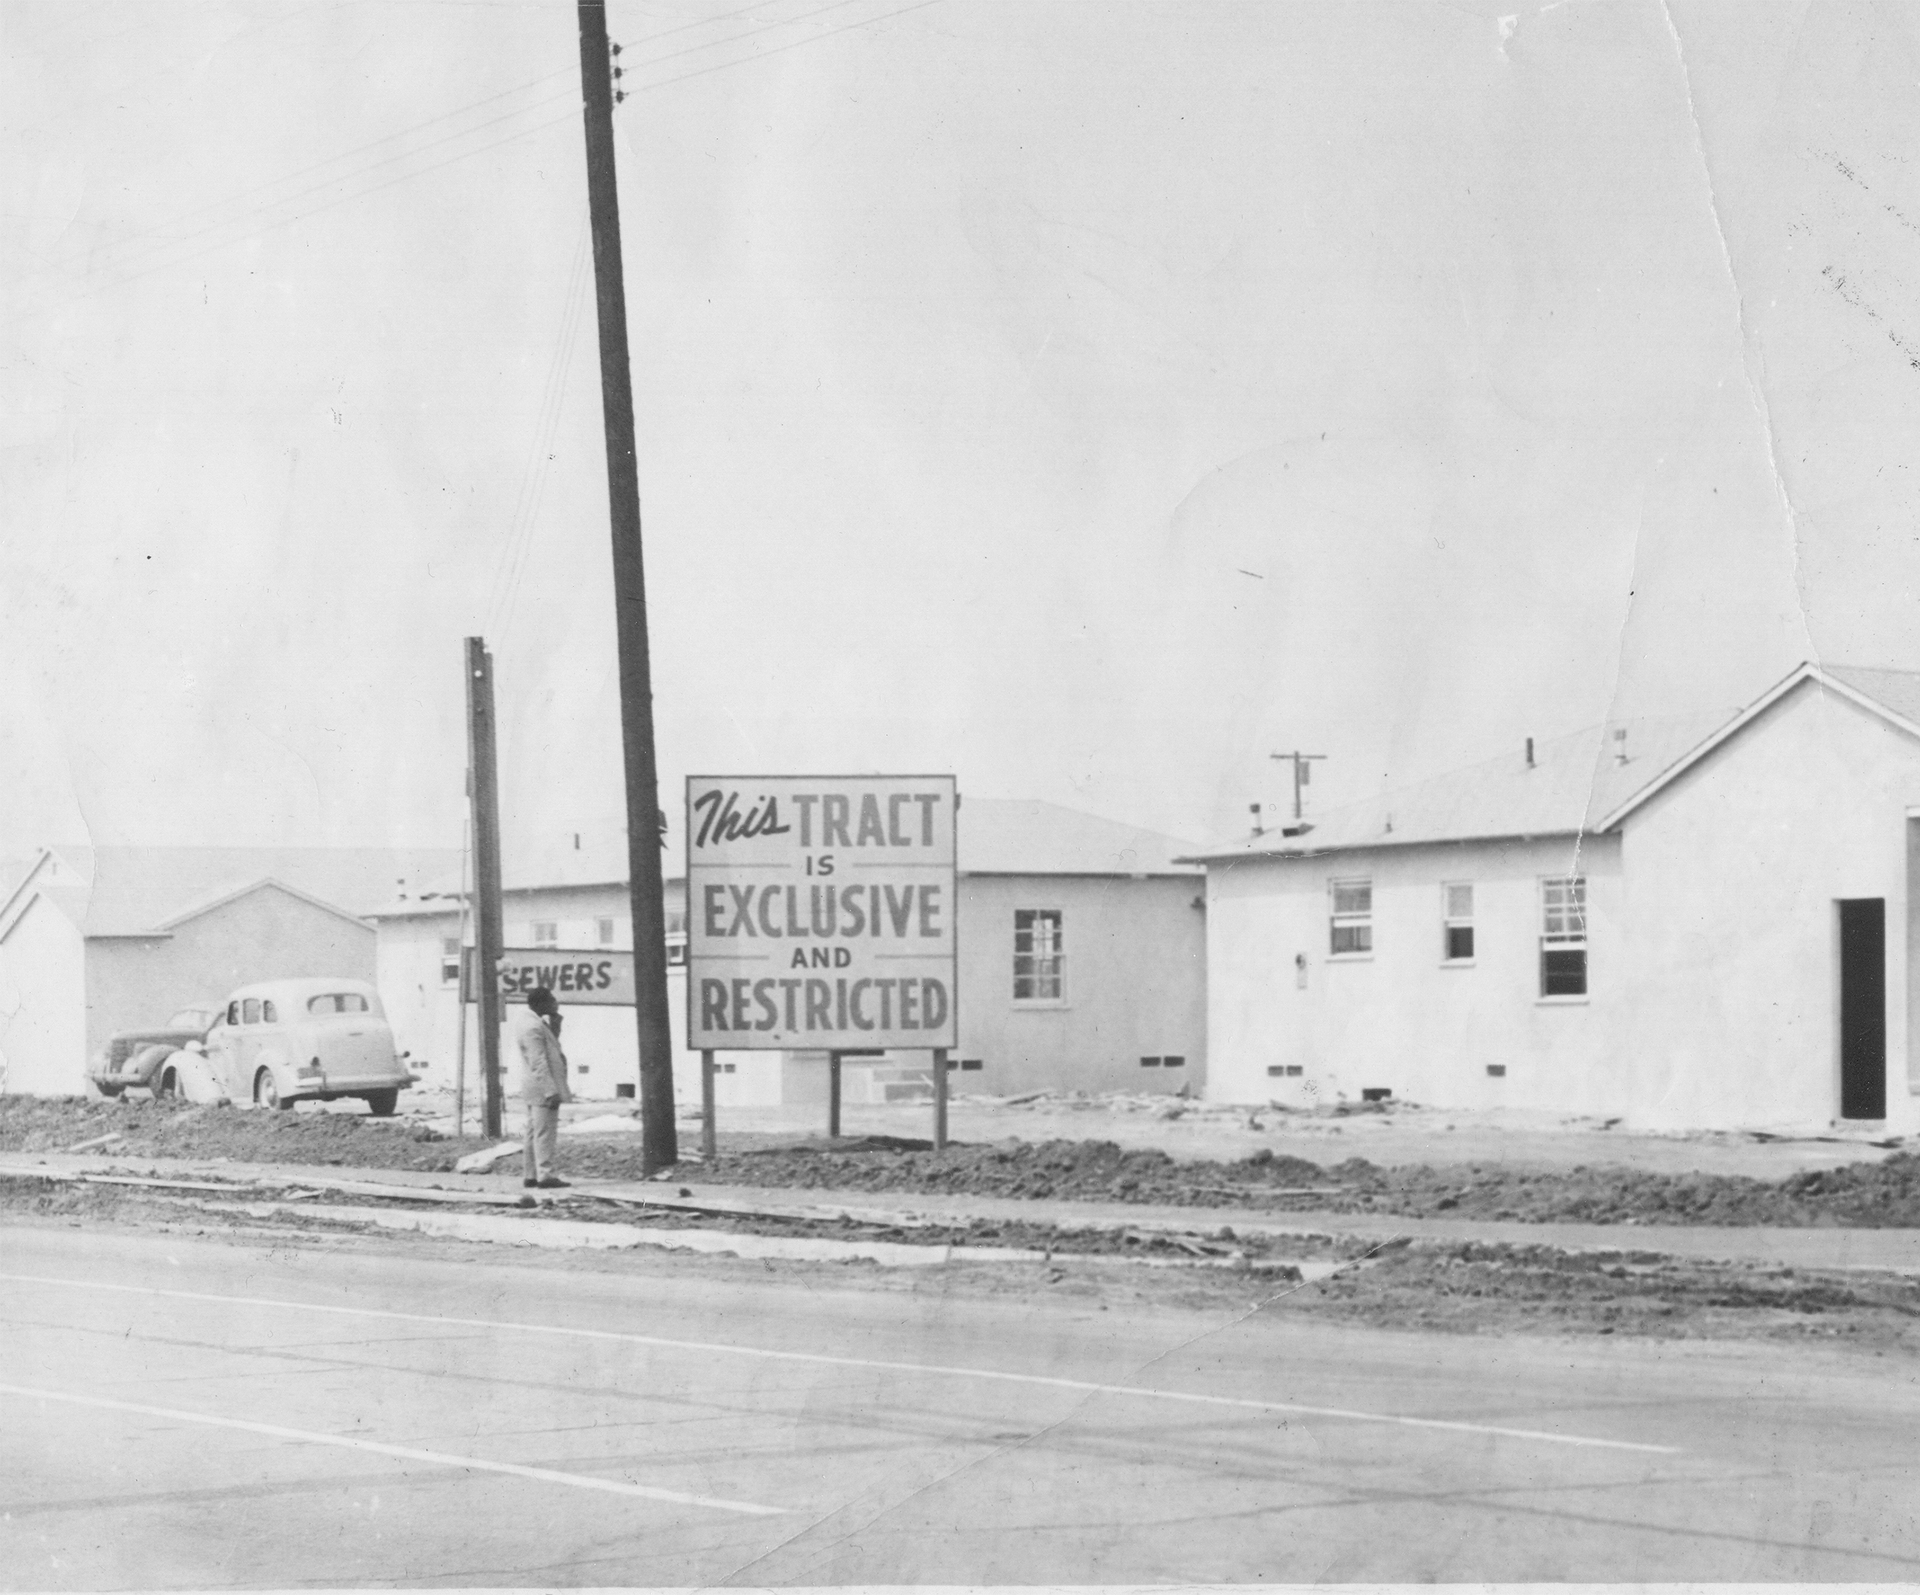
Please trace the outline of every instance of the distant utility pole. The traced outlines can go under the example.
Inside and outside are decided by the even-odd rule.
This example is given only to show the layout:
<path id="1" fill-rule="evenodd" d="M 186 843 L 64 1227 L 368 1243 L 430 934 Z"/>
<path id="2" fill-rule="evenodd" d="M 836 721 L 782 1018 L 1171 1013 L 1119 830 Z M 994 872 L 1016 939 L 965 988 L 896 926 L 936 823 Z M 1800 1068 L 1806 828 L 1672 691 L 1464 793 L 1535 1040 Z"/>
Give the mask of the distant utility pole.
<path id="1" fill-rule="evenodd" d="M 1273 759 L 1279 761 L 1291 761 L 1293 768 L 1293 818 L 1298 823 L 1303 817 L 1302 791 L 1310 782 L 1310 762 L 1324 760 L 1329 756 L 1298 752 L 1269 755 Z"/>
<path id="2" fill-rule="evenodd" d="M 483 1084 L 483 1134 L 494 1140 L 503 1132 L 499 1049 L 502 1018 L 499 985 L 499 964 L 503 954 L 496 724 L 491 657 L 481 637 L 468 637 L 465 643 L 466 686 L 469 744 L 468 786 L 471 806 L 475 888 L 478 900 L 473 971 L 479 1014 L 479 1039 Z"/>
<path id="3" fill-rule="evenodd" d="M 631 908 L 633 922 L 643 1166 L 649 1174 L 677 1162 L 660 833 L 634 413 L 629 358 L 612 121 L 615 87 L 604 0 L 578 0 L 588 191 L 595 272 L 604 424 L 606 440 L 625 776 Z"/>

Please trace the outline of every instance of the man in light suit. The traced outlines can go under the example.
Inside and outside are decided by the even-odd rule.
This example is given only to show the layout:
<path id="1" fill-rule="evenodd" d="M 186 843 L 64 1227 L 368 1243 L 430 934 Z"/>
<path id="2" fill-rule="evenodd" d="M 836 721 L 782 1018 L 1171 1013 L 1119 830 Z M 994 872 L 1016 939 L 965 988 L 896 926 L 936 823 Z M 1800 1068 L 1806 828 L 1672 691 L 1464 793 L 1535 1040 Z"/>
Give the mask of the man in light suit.
<path id="1" fill-rule="evenodd" d="M 524 1149 L 526 1187 L 565 1188 L 568 1183 L 558 1178 L 555 1171 L 560 1105 L 572 1097 L 568 1087 L 566 1060 L 559 1041 L 561 1018 L 557 1001 L 549 988 L 537 987 L 527 993 L 526 1004 L 529 1011 L 516 1034 L 522 1059 L 522 1091 L 527 1119 Z"/>

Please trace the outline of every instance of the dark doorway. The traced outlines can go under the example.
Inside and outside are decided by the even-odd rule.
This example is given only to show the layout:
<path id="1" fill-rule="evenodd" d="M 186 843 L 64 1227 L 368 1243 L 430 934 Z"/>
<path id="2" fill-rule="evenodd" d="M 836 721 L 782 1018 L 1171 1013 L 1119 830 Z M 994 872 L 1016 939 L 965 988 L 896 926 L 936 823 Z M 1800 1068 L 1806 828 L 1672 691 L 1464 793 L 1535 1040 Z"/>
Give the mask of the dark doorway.
<path id="1" fill-rule="evenodd" d="M 1839 900 L 1840 974 L 1840 1028 L 1841 1118 L 1877 1120 L 1885 1117 L 1886 1033 L 1885 1000 L 1885 905 L 1883 899 Z"/>

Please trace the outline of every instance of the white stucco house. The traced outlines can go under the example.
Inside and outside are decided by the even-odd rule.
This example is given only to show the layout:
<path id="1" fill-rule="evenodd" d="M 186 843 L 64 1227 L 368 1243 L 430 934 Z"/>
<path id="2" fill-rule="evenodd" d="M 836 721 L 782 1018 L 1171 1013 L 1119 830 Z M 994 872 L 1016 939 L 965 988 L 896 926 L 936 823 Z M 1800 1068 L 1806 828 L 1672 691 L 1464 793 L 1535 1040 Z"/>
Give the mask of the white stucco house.
<path id="1" fill-rule="evenodd" d="M 406 882 L 457 868 L 458 854 L 437 849 L 155 847 L 54 845 L 0 865 L 0 1091 L 17 1094 L 68 1095 L 85 1090 L 87 1065 L 115 1030 L 160 1025 L 181 1007 L 217 1005 L 232 988 L 254 981 L 308 975 L 373 978 L 376 934 L 362 913 Z"/>
<path id="2" fill-rule="evenodd" d="M 481 1063 L 475 1003 L 461 1017 L 460 948 L 474 944 L 474 928 L 463 912 L 462 878 L 457 867 L 448 876 L 377 907 L 369 917 L 377 927 L 376 977 L 398 1044 L 421 1062 L 423 1082 L 452 1088 L 459 1076 L 460 1044 L 464 1037 L 466 1087 L 479 1092 Z M 604 953 L 631 954 L 633 944 L 624 835 L 578 833 L 511 850 L 503 860 L 502 925 L 505 947 L 572 963 Z M 635 1096 L 638 1077 L 638 1037 L 633 1006 L 592 1005 L 559 990 L 573 1090 L 585 1100 Z M 669 964 L 669 1001 L 676 1095 L 683 1103 L 700 1099 L 699 1055 L 684 1050 L 685 881 L 677 875 L 663 881 Z M 779 1102 L 778 1060 L 728 1053 L 717 1060 L 716 1097 L 722 1107 Z M 503 994 L 504 1025 L 500 1055 L 505 1091 L 517 1094 L 519 1083 L 514 1027 L 524 1019 L 524 1006 Z"/>
<path id="3" fill-rule="evenodd" d="M 1200 1092 L 1206 1072 L 1205 922 L 1202 872 L 1173 860 L 1190 843 L 1041 801 L 963 799 L 957 831 L 958 1046 L 948 1058 L 955 1091 L 994 1093 L 1044 1089 Z M 578 836 L 504 859 L 503 925 L 507 947 L 589 955 L 632 948 L 623 841 L 617 836 Z M 462 923 L 458 875 L 376 909 L 378 983 L 399 1043 L 426 1066 L 425 1079 L 450 1085 L 461 1031 L 458 976 Z M 581 1097 L 632 1096 L 639 1071 L 633 1008 L 575 1003 L 560 991 L 574 1088 Z M 716 1101 L 723 1108 L 825 1100 L 825 1054 L 741 1051 L 717 1054 Z M 665 884 L 675 1088 L 683 1103 L 700 1098 L 699 1054 L 685 1050 L 685 881 L 672 875 Z M 881 1100 L 896 1085 L 916 1093 L 930 1081 L 930 1053 L 846 1053 L 847 1100 Z M 470 1005 L 466 1034 L 468 1082 L 478 1079 L 478 1044 Z M 516 1088 L 514 1047 L 501 1049 L 509 1090 Z"/>
<path id="4" fill-rule="evenodd" d="M 1674 721 L 1600 727 L 1328 814 L 1309 825 L 1207 852 L 1209 1097 L 1303 1105 L 1380 1092 L 1431 1105 L 1528 1107 L 1612 1116 L 1641 1127 L 1813 1128 L 1848 1122 L 1920 1130 L 1920 933 L 1920 673 L 1805 665 L 1720 724 Z"/>

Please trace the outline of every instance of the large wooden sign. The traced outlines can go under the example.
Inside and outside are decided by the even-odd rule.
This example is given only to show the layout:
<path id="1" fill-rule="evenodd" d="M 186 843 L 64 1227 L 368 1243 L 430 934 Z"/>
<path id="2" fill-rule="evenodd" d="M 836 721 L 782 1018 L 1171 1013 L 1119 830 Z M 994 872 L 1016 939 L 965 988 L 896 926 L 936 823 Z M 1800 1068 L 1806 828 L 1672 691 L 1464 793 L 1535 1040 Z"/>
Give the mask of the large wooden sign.
<path id="1" fill-rule="evenodd" d="M 687 789 L 688 953 L 688 1045 L 695 1049 L 822 1049 L 949 1048 L 956 1045 L 955 784 L 953 776 L 822 777 L 689 777 Z"/>

